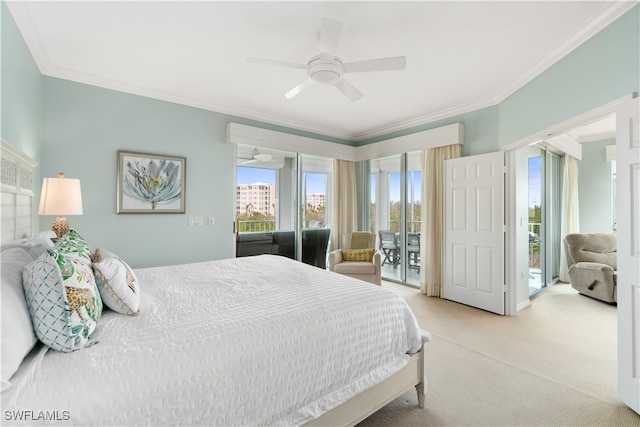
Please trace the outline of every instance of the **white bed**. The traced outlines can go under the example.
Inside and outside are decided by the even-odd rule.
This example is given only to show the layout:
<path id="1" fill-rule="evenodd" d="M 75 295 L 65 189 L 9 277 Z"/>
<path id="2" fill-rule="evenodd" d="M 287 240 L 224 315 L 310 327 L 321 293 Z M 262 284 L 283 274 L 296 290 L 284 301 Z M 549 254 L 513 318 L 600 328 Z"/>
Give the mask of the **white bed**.
<path id="1" fill-rule="evenodd" d="M 410 356 L 423 348 L 422 334 L 413 315 L 402 298 L 390 291 L 281 257 L 261 256 L 136 270 L 142 294 L 139 315 L 132 317 L 105 310 L 93 338 L 98 344 L 68 354 L 42 348 L 25 361 L 12 380 L 12 386 L 2 394 L 3 410 L 32 410 L 67 411 L 69 424 L 136 425 L 299 425 L 310 422 L 387 378 L 408 364 Z"/>
<path id="2" fill-rule="evenodd" d="M 430 334 L 420 330 L 413 314 L 400 296 L 388 290 L 279 256 L 260 256 L 135 270 L 140 290 L 139 316 L 129 316 L 105 309 L 91 340 L 98 343 L 66 354 L 37 344 L 10 379 L 11 386 L 2 393 L 3 424 L 110 425 L 353 425 L 413 387 L 417 388 L 421 408 L 426 390 L 424 346 Z M 7 347 L 3 312 L 3 352 Z M 3 299 L 8 275 L 3 272 Z M 22 257 L 15 247 L 12 254 Z"/>

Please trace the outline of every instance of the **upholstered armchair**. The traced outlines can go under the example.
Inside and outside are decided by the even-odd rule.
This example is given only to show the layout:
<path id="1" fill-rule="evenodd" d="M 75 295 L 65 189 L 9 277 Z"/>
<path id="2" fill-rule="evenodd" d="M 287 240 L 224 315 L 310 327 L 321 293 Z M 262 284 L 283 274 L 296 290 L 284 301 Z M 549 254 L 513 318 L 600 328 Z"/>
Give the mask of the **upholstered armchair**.
<path id="1" fill-rule="evenodd" d="M 342 242 L 342 249 L 332 251 L 329 255 L 329 270 L 352 277 L 366 281 L 377 285 L 381 285 L 381 256 L 380 251 L 375 249 L 376 237 L 376 233 L 362 232 L 354 232 L 343 235 Z"/>
<path id="2" fill-rule="evenodd" d="M 613 303 L 617 301 L 617 251 L 615 234 L 584 234 L 576 233 L 566 235 L 564 241 L 569 275 L 572 287 L 580 293 L 606 302 Z"/>

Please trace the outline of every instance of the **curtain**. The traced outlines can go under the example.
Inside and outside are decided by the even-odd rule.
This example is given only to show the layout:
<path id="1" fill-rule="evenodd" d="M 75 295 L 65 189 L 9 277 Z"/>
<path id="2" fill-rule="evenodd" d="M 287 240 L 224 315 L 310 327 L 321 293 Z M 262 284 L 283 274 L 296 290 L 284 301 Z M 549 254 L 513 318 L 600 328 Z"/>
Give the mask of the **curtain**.
<path id="1" fill-rule="evenodd" d="M 578 163 L 577 159 L 569 155 L 565 155 L 563 175 L 562 203 L 561 232 L 562 240 L 568 234 L 579 232 L 579 210 L 578 187 Z M 563 241 L 560 253 L 560 270 L 559 279 L 563 282 L 569 282 L 568 268 L 566 254 Z"/>
<path id="2" fill-rule="evenodd" d="M 344 160 L 333 159 L 333 175 L 331 213 L 331 248 L 334 250 L 342 248 L 342 235 L 351 232 L 355 230 L 357 214 L 356 209 L 356 182 L 355 167 L 353 162 Z"/>
<path id="3" fill-rule="evenodd" d="M 422 293 L 431 296 L 442 297 L 444 238 L 444 206 L 445 160 L 460 157 L 461 149 L 459 144 L 426 149 L 421 152 L 422 194 L 422 204 L 421 219 L 422 227 L 420 239 L 421 255 L 420 277 Z"/>

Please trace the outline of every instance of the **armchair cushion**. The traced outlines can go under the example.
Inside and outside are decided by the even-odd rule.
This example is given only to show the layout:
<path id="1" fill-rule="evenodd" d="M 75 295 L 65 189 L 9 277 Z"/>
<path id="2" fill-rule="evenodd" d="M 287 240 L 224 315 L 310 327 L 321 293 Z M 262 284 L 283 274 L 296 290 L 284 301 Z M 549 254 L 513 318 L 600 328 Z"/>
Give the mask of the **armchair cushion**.
<path id="1" fill-rule="evenodd" d="M 358 261 L 351 262 L 346 262 L 340 263 L 335 265 L 334 271 L 338 273 L 352 275 L 350 274 L 363 275 L 375 275 L 376 271 L 376 266 L 372 262 Z"/>
<path id="2" fill-rule="evenodd" d="M 372 262 L 373 256 L 375 249 L 371 248 L 369 249 L 343 249 L 342 252 L 344 261 L 362 261 L 370 263 Z"/>

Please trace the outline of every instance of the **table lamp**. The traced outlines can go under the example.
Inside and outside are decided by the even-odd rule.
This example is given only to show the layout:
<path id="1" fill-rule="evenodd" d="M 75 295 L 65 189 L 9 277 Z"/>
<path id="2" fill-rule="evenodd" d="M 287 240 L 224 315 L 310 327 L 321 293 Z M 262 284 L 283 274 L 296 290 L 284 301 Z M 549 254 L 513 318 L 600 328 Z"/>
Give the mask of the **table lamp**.
<path id="1" fill-rule="evenodd" d="M 69 229 L 68 220 L 63 216 L 68 215 L 83 215 L 82 203 L 81 188 L 79 179 L 69 179 L 64 177 L 64 173 L 59 173 L 57 178 L 45 178 L 43 179 L 39 210 L 39 215 L 56 215 L 57 217 L 54 221 L 52 229 L 56 234 L 56 240 L 61 238 Z"/>

